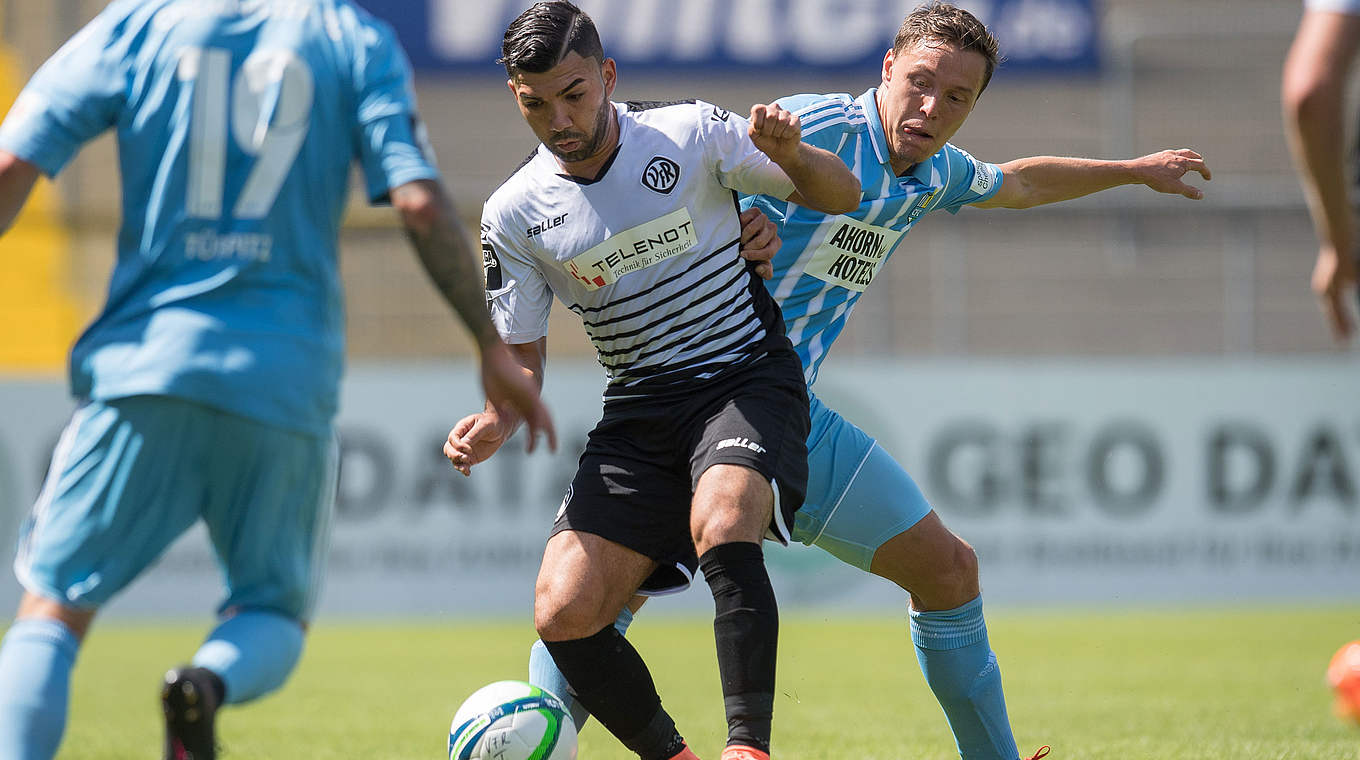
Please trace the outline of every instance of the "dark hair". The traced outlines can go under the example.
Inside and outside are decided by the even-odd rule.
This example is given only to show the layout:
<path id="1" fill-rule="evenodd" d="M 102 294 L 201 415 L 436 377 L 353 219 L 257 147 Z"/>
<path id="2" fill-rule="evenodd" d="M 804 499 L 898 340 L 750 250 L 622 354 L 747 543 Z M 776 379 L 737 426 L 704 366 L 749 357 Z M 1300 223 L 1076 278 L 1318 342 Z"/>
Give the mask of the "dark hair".
<path id="1" fill-rule="evenodd" d="M 970 50 L 981 54 L 986 62 L 986 69 L 979 95 L 985 89 L 1001 57 L 997 40 L 980 20 L 967 11 L 943 2 L 930 2 L 915 9 L 905 18 L 896 35 L 893 48 L 894 56 L 919 42 L 941 42 L 953 45 L 962 50 Z"/>
<path id="2" fill-rule="evenodd" d="M 603 51 L 596 27 L 588 15 L 566 0 L 550 0 L 536 3 L 513 21 L 505 31 L 502 44 L 502 56 L 497 62 L 504 65 L 508 75 L 513 76 L 516 71 L 543 73 L 554 67 L 573 50 L 584 58 L 594 58 L 603 64 Z"/>

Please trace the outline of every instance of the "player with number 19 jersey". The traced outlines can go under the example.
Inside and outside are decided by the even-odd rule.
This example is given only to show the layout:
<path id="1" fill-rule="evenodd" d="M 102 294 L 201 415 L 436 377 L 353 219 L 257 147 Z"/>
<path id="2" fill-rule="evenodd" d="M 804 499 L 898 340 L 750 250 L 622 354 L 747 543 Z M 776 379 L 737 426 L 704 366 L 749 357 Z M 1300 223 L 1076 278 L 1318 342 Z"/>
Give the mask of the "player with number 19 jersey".
<path id="1" fill-rule="evenodd" d="M 336 407 L 343 357 L 343 311 L 336 249 L 352 159 L 360 160 L 370 200 L 381 201 L 391 187 L 438 176 L 419 137 L 408 64 L 389 27 L 345 0 L 116 0 L 37 72 L 0 129 L 0 146 L 54 176 L 87 140 L 115 128 L 122 181 L 122 226 L 106 307 L 76 343 L 71 356 L 72 391 L 79 398 L 106 400 L 148 394 L 178 397 L 287 429 L 326 435 Z"/>

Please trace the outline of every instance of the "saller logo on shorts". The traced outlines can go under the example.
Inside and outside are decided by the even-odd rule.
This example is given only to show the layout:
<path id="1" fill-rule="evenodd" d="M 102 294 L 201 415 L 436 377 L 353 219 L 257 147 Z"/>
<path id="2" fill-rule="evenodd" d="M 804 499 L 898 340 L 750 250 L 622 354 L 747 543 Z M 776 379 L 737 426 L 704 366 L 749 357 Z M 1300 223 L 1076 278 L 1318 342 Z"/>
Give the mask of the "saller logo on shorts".
<path id="1" fill-rule="evenodd" d="M 623 275 L 643 269 L 692 250 L 698 242 L 693 221 L 687 209 L 681 208 L 662 217 L 621 232 L 565 262 L 565 267 L 571 276 L 591 291 L 615 282 Z"/>
<path id="2" fill-rule="evenodd" d="M 742 437 L 723 439 L 716 444 L 715 450 L 721 450 L 726 448 L 735 447 L 745 448 L 760 454 L 764 454 L 767 450 L 758 444 L 747 438 Z"/>
<path id="3" fill-rule="evenodd" d="M 644 186 L 656 192 L 663 194 L 668 194 L 676 187 L 680 174 L 680 167 L 674 160 L 661 156 L 655 156 L 646 166 L 641 181 Z"/>
<path id="4" fill-rule="evenodd" d="M 863 292 L 873 279 L 882 263 L 903 233 L 889 228 L 875 226 L 843 215 L 835 217 L 822 227 L 827 231 L 805 270 L 807 274 L 834 285 L 838 285 L 857 292 Z"/>

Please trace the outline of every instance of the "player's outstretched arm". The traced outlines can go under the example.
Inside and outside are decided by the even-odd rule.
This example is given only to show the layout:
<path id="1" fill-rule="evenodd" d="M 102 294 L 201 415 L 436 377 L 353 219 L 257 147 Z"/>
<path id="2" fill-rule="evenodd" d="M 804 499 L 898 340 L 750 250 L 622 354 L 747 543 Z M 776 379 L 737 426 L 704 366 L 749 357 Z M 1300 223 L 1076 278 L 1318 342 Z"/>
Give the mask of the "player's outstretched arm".
<path id="1" fill-rule="evenodd" d="M 448 197 L 436 181 L 421 180 L 402 185 L 391 192 L 392 202 L 399 212 L 408 236 L 431 280 L 473 335 L 481 355 L 481 379 L 489 403 L 499 409 L 512 412 L 530 427 L 526 450 L 533 451 L 539 432 L 546 435 L 550 449 L 556 450 L 556 437 L 550 415 L 538 396 L 539 384 L 533 376 L 526 373 L 499 337 L 487 311 L 481 260 L 475 254 Z"/>
<path id="2" fill-rule="evenodd" d="M 1339 340 L 1348 337 L 1354 329 L 1345 301 L 1356 277 L 1355 255 L 1357 242 L 1345 173 L 1344 120 L 1346 81 L 1360 46 L 1360 16 L 1309 10 L 1304 14 L 1284 66 L 1282 78 L 1282 100 L 1286 132 L 1320 246 L 1311 282 L 1334 334 Z"/>
<path id="3" fill-rule="evenodd" d="M 752 142 L 789 176 L 797 190 L 787 199 L 799 205 L 829 214 L 847 213 L 858 208 L 861 195 L 860 183 L 857 178 L 836 155 L 801 141 L 801 123 L 797 116 L 775 104 L 752 105 L 749 132 Z"/>
<path id="4" fill-rule="evenodd" d="M 1177 194 L 1196 200 L 1203 198 L 1203 190 L 1184 182 L 1185 174 L 1197 172 L 1206 180 L 1211 179 L 1211 172 L 1201 155 L 1191 149 L 1170 149 L 1127 160 L 1106 160 L 1045 156 L 1022 158 L 999 165 L 1003 175 L 1002 187 L 991 198 L 973 205 L 984 208 L 1001 208 L 1022 209 L 1081 197 L 1122 185 L 1140 184 L 1162 193 Z"/>
<path id="5" fill-rule="evenodd" d="M 4 234 L 14 222 L 25 203 L 40 174 L 38 167 L 5 151 L 0 151 L 0 235 Z"/>
<path id="6" fill-rule="evenodd" d="M 469 476 L 472 467 L 490 458 L 514 433 L 521 421 L 520 415 L 513 408 L 489 398 L 482 412 L 465 417 L 456 424 L 448 436 L 444 446 L 444 453 L 458 471 Z M 541 387 L 546 351 L 546 337 L 532 343 L 504 346 L 504 358 L 510 363 L 506 368 L 506 372 L 515 372 L 528 379 L 537 387 Z M 555 449 L 555 440 L 550 439 L 552 445 Z"/>

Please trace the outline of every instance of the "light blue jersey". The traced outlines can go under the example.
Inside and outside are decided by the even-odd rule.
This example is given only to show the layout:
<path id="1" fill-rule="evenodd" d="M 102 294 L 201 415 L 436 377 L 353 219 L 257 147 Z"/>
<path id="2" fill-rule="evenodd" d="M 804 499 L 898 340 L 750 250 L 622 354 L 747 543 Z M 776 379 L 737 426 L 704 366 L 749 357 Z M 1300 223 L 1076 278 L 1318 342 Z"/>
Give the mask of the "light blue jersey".
<path id="1" fill-rule="evenodd" d="M 180 397 L 283 428 L 323 435 L 334 415 L 343 360 L 343 315 L 336 245 L 353 160 L 360 160 L 370 200 L 380 201 L 397 185 L 438 176 L 421 145 L 408 64 L 390 29 L 347 0 L 115 0 L 37 72 L 0 128 L 0 147 L 54 176 L 86 142 L 109 129 L 116 129 L 122 184 L 122 222 L 107 303 L 73 348 L 70 371 L 73 394 L 98 401 L 148 394 Z"/>
<path id="2" fill-rule="evenodd" d="M 911 227 L 927 212 L 942 210 L 956 213 L 962 206 L 991 198 L 1001 187 L 1001 172 L 995 165 L 982 162 L 950 144 L 900 178 L 892 171 L 887 141 L 876 103 L 874 88 L 855 98 L 847 94 L 788 96 L 776 102 L 801 118 L 804 141 L 837 154 L 861 180 L 862 200 L 858 210 L 846 215 L 830 216 L 778 199 L 760 195 L 743 203 L 756 206 L 779 225 L 783 245 L 773 261 L 774 275 L 767 285 L 782 309 L 789 337 L 803 362 L 807 384 L 812 385 L 833 341 L 840 334 L 857 301 Z"/>

